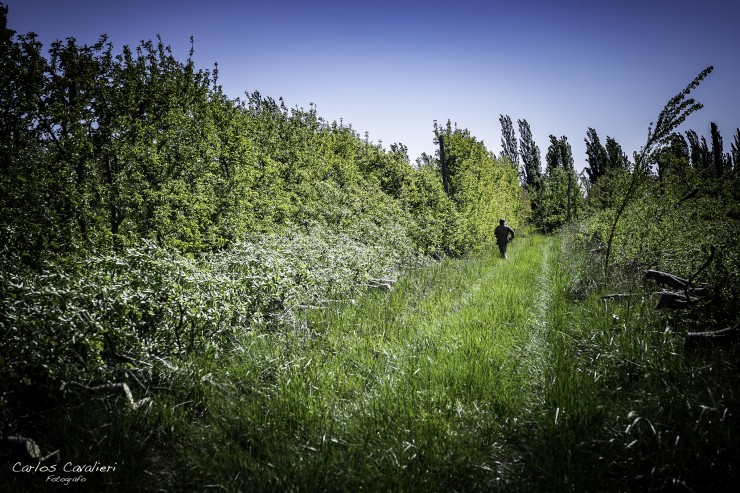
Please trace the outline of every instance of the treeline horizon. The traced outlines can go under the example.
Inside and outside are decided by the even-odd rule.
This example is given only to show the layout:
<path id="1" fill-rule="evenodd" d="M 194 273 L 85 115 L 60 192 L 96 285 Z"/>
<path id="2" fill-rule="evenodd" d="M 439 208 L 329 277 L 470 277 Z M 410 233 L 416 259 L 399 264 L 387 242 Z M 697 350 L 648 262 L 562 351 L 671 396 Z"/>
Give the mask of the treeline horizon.
<path id="1" fill-rule="evenodd" d="M 7 27 L 7 7 L 2 7 L 3 109 L 0 121 L 2 164 L 0 235 L 7 250 L 21 253 L 25 262 L 32 266 L 48 254 L 63 255 L 72 250 L 120 249 L 146 239 L 190 254 L 227 248 L 254 234 L 267 234 L 288 228 L 321 226 L 352 231 L 371 242 L 384 240 L 395 229 L 414 252 L 429 255 L 459 254 L 490 241 L 498 217 L 505 217 L 515 226 L 526 221 L 527 205 L 521 196 L 516 169 L 495 156 L 464 129 L 441 127 L 436 137 L 446 139 L 450 189 L 445 193 L 434 162 L 417 168 L 410 163 L 404 145 L 394 144 L 387 150 L 343 124 L 326 122 L 314 109 L 287 108 L 283 101 L 248 92 L 245 100 L 228 98 L 219 87 L 217 70 L 197 70 L 191 57 L 179 62 L 160 38 L 116 51 L 104 36 L 94 46 L 78 45 L 73 38 L 52 43 L 46 58 L 35 35 L 17 35 Z"/>
<path id="2" fill-rule="evenodd" d="M 396 142 L 385 149 L 344 124 L 323 120 L 314 107 L 288 109 L 283 102 L 253 91 L 243 99 L 226 97 L 218 83 L 218 71 L 196 69 L 191 55 L 179 62 L 160 38 L 116 51 L 103 35 L 95 45 L 78 45 L 73 38 L 52 43 L 46 58 L 34 34 L 18 35 L 7 26 L 7 7 L 2 7 L 4 97 L 0 140 L 3 169 L 0 235 L 10 251 L 20 252 L 27 263 L 35 264 L 48 253 L 127 246 L 144 239 L 191 253 L 223 249 L 252 234 L 272 233 L 279 229 L 317 225 L 352 229 L 359 214 L 380 229 L 399 224 L 414 251 L 425 255 L 460 254 L 489 242 L 499 218 L 506 218 L 515 228 L 530 221 L 546 232 L 579 218 L 588 201 L 600 204 L 598 178 L 615 170 L 630 171 L 633 162 L 611 136 L 603 146 L 595 129 L 589 128 L 585 139 L 587 167 L 578 175 L 567 136 L 550 136 L 543 170 L 541 153 L 526 119 L 518 120 L 519 140 L 510 116 L 500 115 L 502 153 L 498 157 L 465 129 L 434 123 L 435 155 L 422 154 L 412 165 L 404 145 Z M 740 148 L 740 129 L 735 133 L 730 153 L 724 154 L 720 130 L 712 123 L 710 144 L 693 130 L 674 134 L 669 147 L 653 160 L 660 179 L 672 160 L 687 160 L 687 167 L 737 175 Z"/>

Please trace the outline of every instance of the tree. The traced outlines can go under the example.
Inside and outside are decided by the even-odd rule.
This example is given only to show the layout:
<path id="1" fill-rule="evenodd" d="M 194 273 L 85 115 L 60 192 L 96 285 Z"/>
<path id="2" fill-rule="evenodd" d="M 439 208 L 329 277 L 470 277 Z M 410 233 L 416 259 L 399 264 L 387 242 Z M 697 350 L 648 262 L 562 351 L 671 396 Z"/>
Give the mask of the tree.
<path id="1" fill-rule="evenodd" d="M 160 38 L 115 52 L 104 37 L 89 47 L 71 38 L 53 43 L 46 59 L 34 35 L 18 36 L 7 27 L 7 7 L 0 7 L 0 241 L 4 252 L 15 252 L 34 267 L 52 255 L 81 255 L 132 246 L 144 240 L 193 255 L 225 248 L 249 235 L 280 233 L 289 228 L 317 226 L 351 231 L 360 238 L 397 243 L 418 251 L 460 253 L 486 242 L 499 217 L 507 217 L 515 225 L 524 209 L 516 169 L 497 158 L 466 130 L 435 125 L 435 136 L 440 147 L 438 159 L 425 155 L 418 170 L 409 163 L 407 147 L 392 143 L 389 151 L 357 135 L 350 126 L 323 121 L 314 110 L 288 109 L 283 101 L 248 93 L 245 100 L 229 100 L 218 85 L 217 71 L 197 70 L 191 55 L 184 61 L 177 60 Z M 444 181 L 434 185 L 442 166 Z"/>
<path id="2" fill-rule="evenodd" d="M 736 133 L 734 136 L 734 140 L 731 146 L 731 157 L 733 166 L 733 170 L 736 175 L 740 172 L 740 129 L 736 129 Z"/>
<path id="3" fill-rule="evenodd" d="M 500 121 L 502 132 L 501 142 L 502 146 L 501 159 L 508 159 L 509 161 L 515 169 L 519 169 L 519 154 L 517 145 L 517 141 L 511 118 L 507 115 L 500 115 L 499 121 Z"/>
<path id="4" fill-rule="evenodd" d="M 614 138 L 607 136 L 605 145 L 605 149 L 607 157 L 607 166 L 611 169 L 615 169 L 628 170 L 630 166 L 629 158 L 623 151 L 621 146 Z"/>
<path id="5" fill-rule="evenodd" d="M 533 139 L 530 126 L 526 120 L 518 120 L 520 139 L 519 144 L 522 161 L 521 176 L 522 174 L 522 181 L 530 190 L 538 188 L 541 180 L 541 164 L 540 151 Z"/>
<path id="6" fill-rule="evenodd" d="M 587 136 L 584 140 L 586 144 L 586 159 L 588 166 L 584 169 L 591 183 L 596 183 L 599 177 L 603 175 L 609 165 L 608 155 L 606 149 L 601 145 L 599 137 L 594 128 L 588 128 Z"/>
<path id="7" fill-rule="evenodd" d="M 415 164 L 416 168 L 419 169 L 426 167 L 436 168 L 437 167 L 435 158 L 431 155 L 427 154 L 426 152 L 422 152 L 422 154 L 416 159 Z"/>
<path id="8" fill-rule="evenodd" d="M 571 221 L 573 217 L 576 217 L 583 201 L 583 197 L 579 179 L 575 172 L 571 146 L 567 141 L 567 137 L 563 136 L 558 138 L 550 134 L 550 145 L 546 154 L 547 165 L 545 174 L 542 181 L 542 190 L 536 195 L 539 202 L 536 216 L 544 230 L 558 227 Z"/>
<path id="9" fill-rule="evenodd" d="M 449 194 L 461 217 L 455 241 L 463 251 L 492 241 L 494 229 L 501 217 L 507 218 L 513 225 L 517 224 L 522 212 L 519 182 L 516 170 L 504 159 L 499 159 L 467 130 L 453 127 L 449 120 L 445 127 L 435 126 L 436 138 L 444 143 L 444 155 L 449 182 Z"/>
<path id="10" fill-rule="evenodd" d="M 565 136 L 561 136 L 558 140 L 554 135 L 549 135 L 550 143 L 546 156 L 547 168 L 548 173 L 552 169 L 558 168 L 567 169 L 573 169 L 574 161 L 572 154 L 572 149 Z"/>
<path id="11" fill-rule="evenodd" d="M 619 221 L 627 206 L 641 183 L 648 175 L 650 162 L 654 159 L 655 152 L 664 146 L 669 142 L 673 131 L 690 115 L 704 106 L 688 96 L 714 69 L 710 66 L 704 70 L 688 85 L 680 92 L 668 101 L 659 115 L 656 123 L 649 126 L 647 142 L 635 156 L 635 161 L 631 179 L 623 196 L 620 205 L 616 211 L 609 232 L 604 260 L 604 272 L 609 273 L 609 265 L 614 238 Z"/>
<path id="12" fill-rule="evenodd" d="M 42 110 L 40 104 L 45 82 L 46 62 L 41 53 L 41 45 L 32 34 L 16 37 L 15 32 L 7 27 L 8 7 L 0 4 L 0 244 L 21 253 L 23 261 L 32 262 L 50 245 L 48 231 L 53 225 L 54 216 L 49 205 L 49 186 L 50 175 L 43 167 L 43 146 L 40 140 L 39 118 Z"/>
<path id="13" fill-rule="evenodd" d="M 701 170 L 707 170 L 710 166 L 710 154 L 706 140 L 703 136 L 700 139 L 694 130 L 685 131 L 689 147 L 691 167 Z"/>
<path id="14" fill-rule="evenodd" d="M 683 136 L 679 133 L 673 133 L 669 138 L 667 144 L 655 154 L 655 160 L 659 182 L 662 183 L 669 174 L 675 174 L 684 175 L 688 171 L 689 165 L 690 153 L 688 144 Z"/>
<path id="15" fill-rule="evenodd" d="M 729 158 L 724 154 L 723 147 L 723 141 L 717 125 L 717 124 L 711 121 L 710 132 L 712 145 L 711 154 L 714 167 L 714 172 L 716 177 L 722 177 L 726 169 L 731 169 L 731 163 Z"/>
<path id="16" fill-rule="evenodd" d="M 435 119 L 434 124 L 435 140 L 439 147 L 438 153 L 439 157 L 440 169 L 442 177 L 444 192 L 450 194 L 448 162 L 446 156 L 444 142 L 444 136 Z M 447 127 L 450 128 L 450 122 L 448 121 Z"/>

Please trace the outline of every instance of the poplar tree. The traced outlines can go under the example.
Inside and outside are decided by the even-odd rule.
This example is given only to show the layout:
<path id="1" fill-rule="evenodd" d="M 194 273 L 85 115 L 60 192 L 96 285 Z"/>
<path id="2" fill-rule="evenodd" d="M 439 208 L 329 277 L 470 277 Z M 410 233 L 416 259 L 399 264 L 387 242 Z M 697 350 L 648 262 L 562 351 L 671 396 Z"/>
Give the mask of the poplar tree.
<path id="1" fill-rule="evenodd" d="M 691 165 L 697 169 L 704 169 L 709 167 L 710 156 L 709 155 L 709 149 L 706 140 L 703 136 L 699 137 L 695 130 L 689 130 L 685 132 L 689 147 Z"/>
<path id="2" fill-rule="evenodd" d="M 605 146 L 607 161 L 607 167 L 611 169 L 617 169 L 628 170 L 630 165 L 629 159 L 622 149 L 621 145 L 612 137 L 607 136 Z"/>
<path id="3" fill-rule="evenodd" d="M 542 206 L 539 212 L 541 223 L 544 229 L 557 227 L 570 221 L 577 213 L 579 206 L 583 199 L 581 193 L 578 178 L 575 172 L 571 146 L 567 141 L 567 137 L 563 136 L 558 138 L 550 134 L 550 144 L 546 156 L 547 166 L 541 196 L 541 202 Z"/>
<path id="4" fill-rule="evenodd" d="M 517 169 L 519 168 L 519 154 L 517 146 L 517 141 L 511 118 L 507 115 L 500 115 L 499 121 L 500 121 L 502 132 L 501 142 L 502 146 L 501 158 L 508 159 L 511 164 Z"/>
<path id="5" fill-rule="evenodd" d="M 591 183 L 596 183 L 599 177 L 605 173 L 608 165 L 608 157 L 606 149 L 601 143 L 596 130 L 592 128 L 588 128 L 587 135 L 584 140 L 586 145 L 586 160 L 588 164 L 584 169 Z"/>
<path id="6" fill-rule="evenodd" d="M 717 125 L 717 124 L 711 121 L 711 128 L 710 132 L 712 145 L 711 153 L 714 170 L 716 177 L 722 177 L 724 170 L 724 164 L 723 141 Z"/>
<path id="7" fill-rule="evenodd" d="M 550 145 L 546 157 L 548 173 L 552 169 L 559 168 L 568 170 L 573 169 L 574 161 L 572 154 L 572 149 L 565 135 L 558 138 L 553 135 L 550 135 Z"/>
<path id="8" fill-rule="evenodd" d="M 525 118 L 524 120 L 518 120 L 518 125 L 520 138 L 519 145 L 522 160 L 521 173 L 523 184 L 531 189 L 536 189 L 540 186 L 541 174 L 541 163 L 540 150 L 533 139 L 531 129 Z"/>
<path id="9" fill-rule="evenodd" d="M 734 136 L 734 140 L 731 146 L 731 158 L 733 166 L 733 170 L 736 175 L 740 172 L 740 129 L 736 129 L 736 133 Z"/>

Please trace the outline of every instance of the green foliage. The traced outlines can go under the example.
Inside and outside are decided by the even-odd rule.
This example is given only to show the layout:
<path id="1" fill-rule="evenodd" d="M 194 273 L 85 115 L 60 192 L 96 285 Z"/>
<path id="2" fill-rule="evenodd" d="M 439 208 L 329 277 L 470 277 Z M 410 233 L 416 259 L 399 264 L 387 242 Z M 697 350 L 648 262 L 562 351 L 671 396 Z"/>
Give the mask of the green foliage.
<path id="1" fill-rule="evenodd" d="M 535 220 L 545 231 L 550 231 L 566 224 L 579 217 L 584 205 L 584 200 L 580 180 L 573 169 L 553 168 L 543 177 L 541 186 L 533 195 L 533 199 L 537 204 L 537 212 Z"/>
<path id="2" fill-rule="evenodd" d="M 444 191 L 438 172 L 430 165 L 426 165 L 419 168 L 414 174 L 403 196 L 403 201 L 413 214 L 413 218 L 409 225 L 409 233 L 414 244 L 419 246 L 420 253 L 432 256 L 438 256 L 442 254 L 458 254 L 465 251 L 465 245 L 454 243 L 456 226 L 461 222 L 461 217 L 454 203 Z"/>
<path id="3" fill-rule="evenodd" d="M 573 166 L 573 160 L 571 147 L 565 136 L 557 138 L 551 134 L 547 157 L 547 165 L 545 173 L 529 191 L 531 196 L 534 221 L 544 231 L 550 231 L 566 224 L 579 217 L 580 213 L 583 209 L 584 199 L 582 186 Z"/>
<path id="4" fill-rule="evenodd" d="M 193 259 L 149 243 L 122 252 L 69 261 L 66 266 L 48 265 L 39 272 L 21 273 L 7 265 L 0 272 L 0 293 L 4 302 L 0 309 L 0 330 L 4 335 L 0 345 L 0 358 L 3 362 L 0 378 L 4 401 L 10 402 L 25 388 L 39 388 L 52 392 L 76 382 L 106 381 L 153 358 L 174 359 L 194 353 L 214 354 L 223 352 L 242 331 L 271 330 L 293 321 L 297 313 L 309 306 L 319 306 L 347 296 L 364 287 L 369 279 L 396 278 L 399 268 L 410 263 L 413 253 L 391 233 L 384 238 L 372 231 L 357 228 L 354 237 L 317 228 L 305 234 L 297 231 L 282 236 L 272 235 L 241 243 L 228 250 Z"/>
<path id="5" fill-rule="evenodd" d="M 608 273 L 611 259 L 614 237 L 622 215 L 638 189 L 649 174 L 650 167 L 660 149 L 670 144 L 673 139 L 673 132 L 690 114 L 703 107 L 688 95 L 712 72 L 714 68 L 710 66 L 700 73 L 694 80 L 675 96 L 671 98 L 660 113 L 654 128 L 652 123 L 648 130 L 648 138 L 646 144 L 639 153 L 635 153 L 635 161 L 629 184 L 622 197 L 620 205 L 615 209 L 606 241 L 606 252 L 604 256 L 604 271 Z"/>
<path id="6" fill-rule="evenodd" d="M 586 224 L 590 235 L 605 248 L 604 265 L 614 267 L 608 274 L 631 279 L 651 268 L 689 278 L 701 270 L 701 277 L 693 279 L 694 283 L 706 285 L 710 294 L 698 303 L 693 303 L 673 322 L 681 327 L 699 331 L 737 325 L 738 282 L 740 278 L 737 243 L 740 196 L 740 186 L 730 158 L 722 153 L 719 131 L 714 123 L 711 130 L 713 145 L 710 153 L 704 140 L 700 142 L 695 131 L 686 132 L 687 140 L 680 134 L 667 132 L 701 106 L 690 99 L 685 100 L 690 91 L 711 71 L 711 67 L 699 75 L 686 89 L 670 100 L 658 121 L 662 126 L 650 131 L 648 144 L 637 157 L 634 170 L 617 170 L 602 177 L 589 193 L 593 213 Z M 704 268 L 704 262 L 711 258 L 711 262 Z"/>
<path id="7" fill-rule="evenodd" d="M 295 226 L 318 225 L 337 231 L 359 223 L 373 239 L 388 236 L 403 251 L 419 251 L 429 254 L 462 253 L 475 245 L 455 235 L 460 215 L 431 179 L 430 173 L 412 168 L 403 144 L 393 144 L 390 151 L 359 137 L 353 128 L 324 121 L 314 109 L 288 109 L 284 103 L 254 92 L 243 101 L 226 98 L 217 83 L 217 71 L 196 70 L 191 56 L 182 63 L 161 40 L 145 41 L 134 49 L 126 46 L 117 54 L 104 37 L 93 46 L 81 46 L 73 39 L 52 44 L 47 60 L 33 37 L 21 37 L 4 27 L 2 45 L 5 56 L 0 81 L 6 88 L 2 130 L 3 165 L 0 180 L 0 237 L 10 250 L 22 253 L 21 261 L 38 268 L 45 258 L 134 247 L 143 239 L 192 255 L 228 248 L 253 233 L 276 233 Z"/>
<path id="8" fill-rule="evenodd" d="M 588 188 L 588 200 L 587 204 L 589 211 L 609 209 L 618 207 L 632 177 L 631 173 L 625 169 L 608 169 L 601 177 L 597 183 L 590 184 Z"/>
<path id="9" fill-rule="evenodd" d="M 459 252 L 495 242 L 493 232 L 500 218 L 504 218 L 515 228 L 522 224 L 528 209 L 522 202 L 517 169 L 507 160 L 498 159 L 466 129 L 453 128 L 449 120 L 444 128 L 436 127 L 437 139 L 444 139 L 446 165 L 449 178 L 449 195 L 461 217 L 455 229 L 454 244 Z"/>
<path id="10" fill-rule="evenodd" d="M 625 209 L 614 233 L 613 266 L 615 270 L 629 269 L 632 275 L 639 275 L 648 269 L 656 269 L 687 277 L 696 272 L 709 255 L 711 245 L 720 251 L 716 259 L 698 281 L 714 287 L 713 302 L 687 317 L 686 323 L 696 324 L 703 330 L 707 324 L 736 323 L 738 287 L 740 280 L 740 266 L 737 262 L 738 252 L 736 238 L 740 231 L 740 196 L 737 181 L 706 178 L 701 170 L 666 168 L 662 181 L 656 175 L 645 181 L 635 190 L 633 199 Z M 589 234 L 603 243 L 608 236 L 615 212 L 632 179 L 629 174 L 623 173 L 600 181 L 602 188 L 598 196 L 604 208 L 595 212 L 586 222 Z"/>
<path id="11" fill-rule="evenodd" d="M 522 159 L 522 170 L 521 168 L 522 181 L 530 192 L 537 190 L 541 177 L 541 160 L 540 151 L 533 139 L 530 126 L 527 120 L 518 120 L 518 124 L 520 136 L 519 146 Z"/>

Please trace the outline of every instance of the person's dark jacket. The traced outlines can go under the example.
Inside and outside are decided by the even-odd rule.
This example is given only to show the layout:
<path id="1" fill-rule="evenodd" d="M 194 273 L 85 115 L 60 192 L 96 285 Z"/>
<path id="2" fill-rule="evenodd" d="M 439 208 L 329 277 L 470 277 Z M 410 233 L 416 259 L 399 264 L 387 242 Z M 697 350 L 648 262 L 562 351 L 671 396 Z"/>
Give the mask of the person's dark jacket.
<path id="1" fill-rule="evenodd" d="M 496 237 L 497 244 L 504 245 L 514 239 L 515 232 L 512 228 L 507 225 L 500 225 L 495 228 L 494 233 Z"/>

